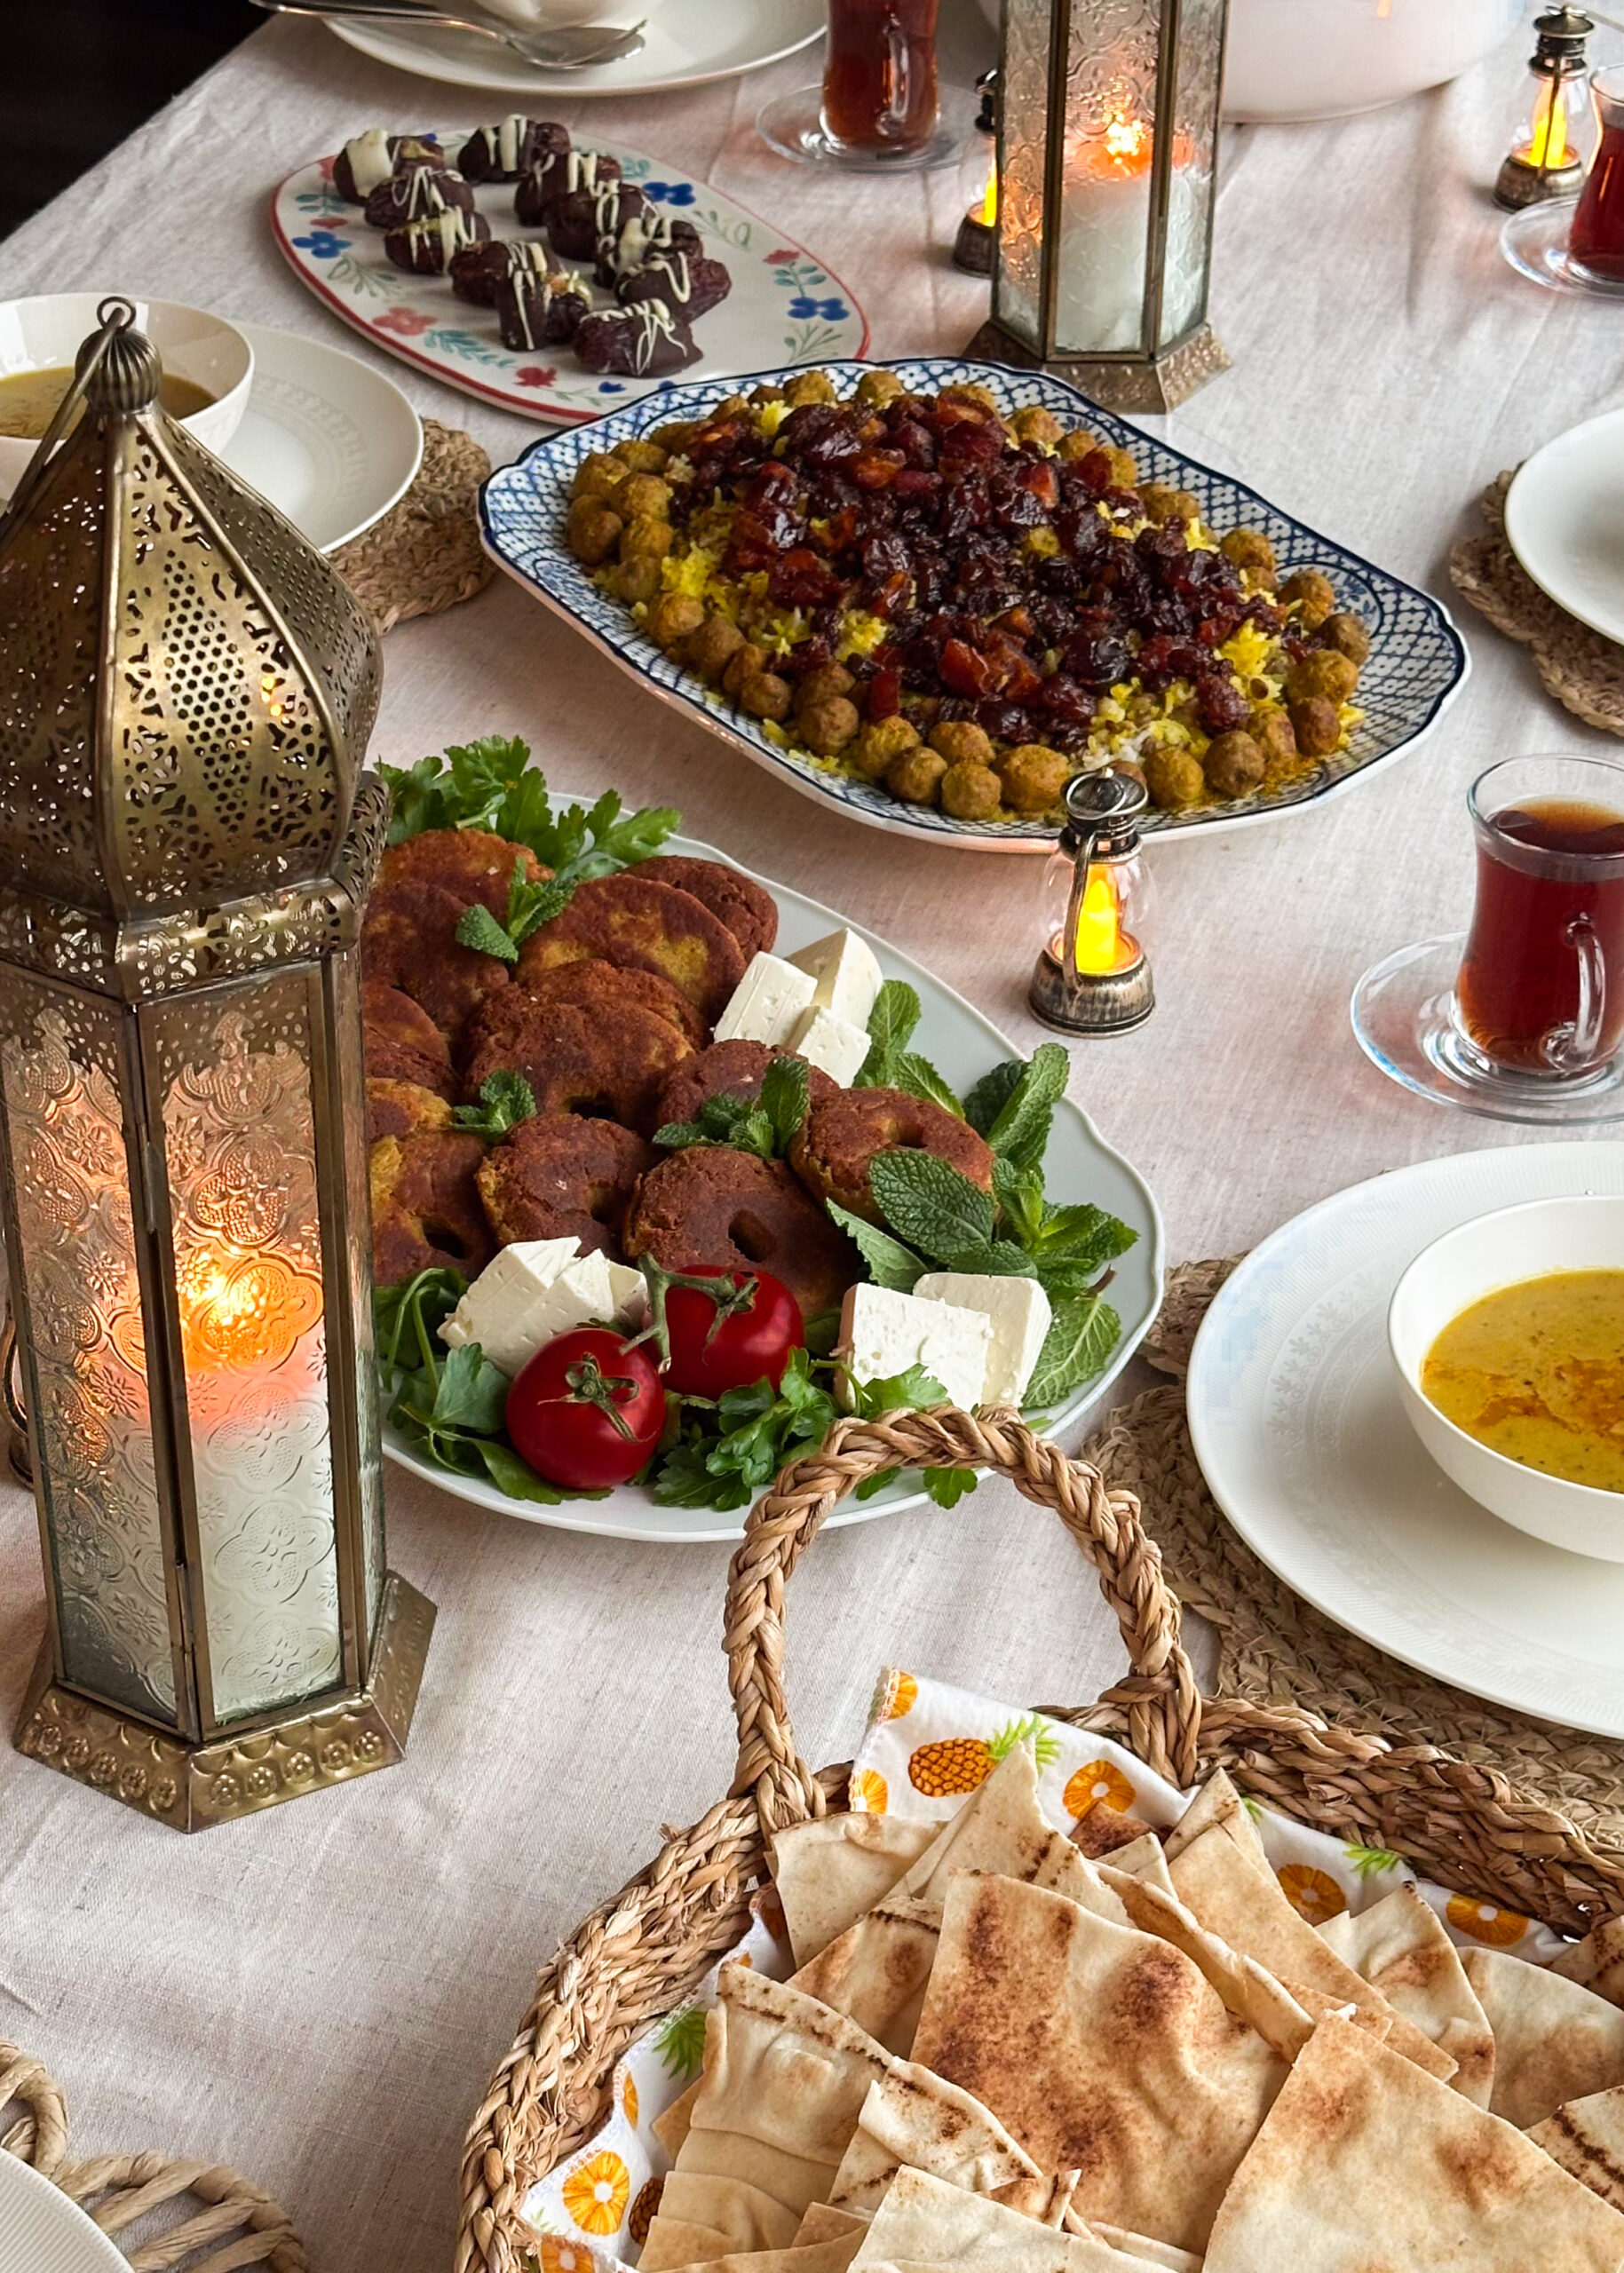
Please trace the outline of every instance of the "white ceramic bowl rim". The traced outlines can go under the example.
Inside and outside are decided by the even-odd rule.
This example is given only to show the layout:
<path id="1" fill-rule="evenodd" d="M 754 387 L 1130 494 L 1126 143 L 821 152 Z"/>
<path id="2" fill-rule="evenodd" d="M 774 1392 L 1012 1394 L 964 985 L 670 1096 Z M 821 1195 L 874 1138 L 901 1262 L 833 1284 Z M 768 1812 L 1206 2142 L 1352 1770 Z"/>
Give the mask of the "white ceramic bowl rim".
<path id="1" fill-rule="evenodd" d="M 1559 1501 L 1567 1500 L 1576 1510 L 1594 1505 L 1594 1495 L 1605 1487 L 1585 1485 L 1517 1461 L 1455 1424 L 1425 1393 L 1421 1383 L 1421 1364 L 1427 1351 L 1412 1352 L 1400 1346 L 1399 1310 L 1425 1266 L 1436 1267 L 1441 1251 L 1513 1219 L 1593 1207 L 1624 1211 L 1624 1200 L 1612 1194 L 1592 1193 L 1531 1200 L 1482 1215 L 1440 1235 L 1414 1258 L 1396 1284 L 1387 1311 L 1387 1338 L 1393 1362 L 1448 1437 L 1495 1464 L 1509 1477 L 1534 1477 Z M 1473 1302 L 1541 1274 L 1520 1272 L 1484 1287 Z M 1604 1263 L 1596 1268 L 1624 1267 Z M 1624 1509 L 1624 1495 L 1617 1495 Z"/>

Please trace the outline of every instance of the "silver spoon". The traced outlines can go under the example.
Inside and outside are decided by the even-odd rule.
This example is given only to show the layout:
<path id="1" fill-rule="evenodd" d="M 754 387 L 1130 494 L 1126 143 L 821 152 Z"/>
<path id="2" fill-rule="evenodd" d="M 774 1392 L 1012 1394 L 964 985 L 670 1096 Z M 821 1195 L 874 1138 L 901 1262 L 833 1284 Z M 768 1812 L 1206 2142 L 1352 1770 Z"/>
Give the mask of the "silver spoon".
<path id="1" fill-rule="evenodd" d="M 628 28 L 588 25 L 534 33 L 519 30 L 506 21 L 479 12 L 454 13 L 417 4 L 417 0 L 254 0 L 266 12 L 284 12 L 328 19 L 350 18 L 382 19 L 455 27 L 499 40 L 535 67 L 569 70 L 610 62 L 635 51 L 643 45 L 643 24 Z M 475 0 L 463 0 L 464 8 L 473 8 Z"/>

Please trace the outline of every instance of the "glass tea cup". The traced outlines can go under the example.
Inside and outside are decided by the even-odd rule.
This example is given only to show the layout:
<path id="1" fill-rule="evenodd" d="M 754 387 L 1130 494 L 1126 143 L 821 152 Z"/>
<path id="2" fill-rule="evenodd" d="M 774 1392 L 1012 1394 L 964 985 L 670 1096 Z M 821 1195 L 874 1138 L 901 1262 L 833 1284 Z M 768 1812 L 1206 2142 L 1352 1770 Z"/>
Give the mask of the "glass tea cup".
<path id="1" fill-rule="evenodd" d="M 1624 1045 L 1624 765 L 1607 759 L 1543 756 L 1500 762 L 1477 779 L 1468 800 L 1478 853 L 1476 901 L 1451 1004 L 1450 1057 L 1455 1072 L 1469 1080 L 1509 1087 L 1581 1088 L 1607 1077 Z"/>
<path id="2" fill-rule="evenodd" d="M 1602 134 L 1573 217 L 1568 243 L 1572 261 L 1584 277 L 1614 285 L 1624 284 L 1624 66 L 1595 74 L 1590 85 Z"/>
<path id="3" fill-rule="evenodd" d="M 866 171 L 935 166 L 957 156 L 960 137 L 941 124 L 937 68 L 937 0 L 827 0 L 828 33 L 823 84 L 774 99 L 758 114 L 757 129 L 774 151 L 795 161 Z"/>

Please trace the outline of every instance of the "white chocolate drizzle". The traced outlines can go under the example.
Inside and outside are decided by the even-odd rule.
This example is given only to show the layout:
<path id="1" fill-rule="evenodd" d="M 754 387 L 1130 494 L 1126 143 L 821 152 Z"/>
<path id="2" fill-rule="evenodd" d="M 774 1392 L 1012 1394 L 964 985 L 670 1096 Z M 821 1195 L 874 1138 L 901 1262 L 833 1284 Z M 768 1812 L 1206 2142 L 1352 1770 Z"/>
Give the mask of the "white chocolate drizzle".
<path id="1" fill-rule="evenodd" d="M 344 155 L 347 158 L 355 192 L 362 202 L 392 178 L 395 167 L 387 131 L 381 128 L 373 128 L 348 139 L 344 146 Z"/>

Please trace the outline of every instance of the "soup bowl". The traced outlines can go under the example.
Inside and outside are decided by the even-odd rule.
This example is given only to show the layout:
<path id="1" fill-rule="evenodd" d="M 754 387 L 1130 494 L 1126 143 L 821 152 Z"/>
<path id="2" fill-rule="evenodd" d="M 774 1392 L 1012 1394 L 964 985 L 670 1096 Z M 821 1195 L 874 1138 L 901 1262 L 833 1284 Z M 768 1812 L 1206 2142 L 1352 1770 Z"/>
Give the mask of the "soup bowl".
<path id="1" fill-rule="evenodd" d="M 1548 1274 L 1584 1270 L 1624 1270 L 1624 1197 L 1594 1194 L 1525 1202 L 1474 1219 L 1445 1235 L 1418 1255 L 1398 1282 L 1387 1314 L 1389 1346 L 1405 1411 L 1417 1436 L 1438 1468 L 1475 1501 L 1512 1526 L 1571 1552 L 1624 1563 L 1624 1493 L 1543 1473 L 1494 1450 L 1454 1424 L 1425 1396 L 1421 1384 L 1425 1358 L 1438 1336 L 1463 1310 L 1499 1289 Z"/>
<path id="2" fill-rule="evenodd" d="M 235 434 L 247 406 L 253 373 L 253 352 L 244 336 L 222 318 L 186 305 L 128 296 L 136 311 L 136 324 L 152 340 L 166 371 L 206 390 L 214 399 L 180 422 L 194 438 L 218 454 Z M 81 344 L 99 329 L 97 309 L 110 296 L 104 291 L 46 295 L 0 302 L 0 379 L 24 371 L 73 368 Z M 11 496 L 36 446 L 33 440 L 0 434 L 0 501 Z"/>

